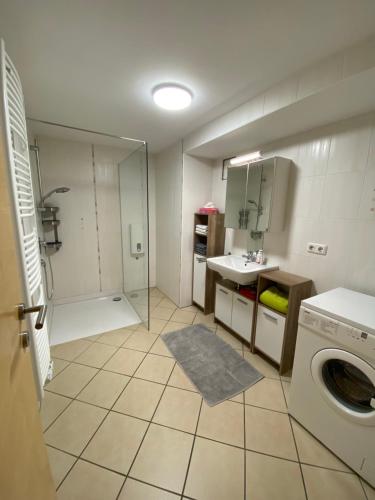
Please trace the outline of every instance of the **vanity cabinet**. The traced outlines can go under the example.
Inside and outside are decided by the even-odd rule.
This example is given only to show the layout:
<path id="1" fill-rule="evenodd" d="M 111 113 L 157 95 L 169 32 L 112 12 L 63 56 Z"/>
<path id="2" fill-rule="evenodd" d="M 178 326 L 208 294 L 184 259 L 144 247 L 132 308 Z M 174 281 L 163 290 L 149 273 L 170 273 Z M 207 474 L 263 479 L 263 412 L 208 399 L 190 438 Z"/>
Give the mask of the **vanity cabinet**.
<path id="1" fill-rule="evenodd" d="M 239 335 L 248 342 L 250 343 L 253 319 L 254 302 L 248 299 L 235 291 L 229 281 L 225 286 L 221 283 L 216 283 L 215 306 L 215 318 Z"/>
<path id="2" fill-rule="evenodd" d="M 233 296 L 232 319 L 231 328 L 248 342 L 250 342 L 253 319 L 254 302 L 246 298 L 239 294 L 235 293 L 234 292 Z"/>
<path id="3" fill-rule="evenodd" d="M 215 310 L 215 317 L 220 321 L 229 327 L 231 327 L 232 317 L 232 312 L 233 292 L 228 289 L 220 284 L 216 284 Z"/>
<path id="4" fill-rule="evenodd" d="M 285 316 L 264 306 L 259 304 L 258 306 L 256 324 L 257 328 L 256 332 L 255 347 L 264 353 L 270 358 L 277 363 L 280 364 L 285 330 Z"/>
<path id="5" fill-rule="evenodd" d="M 251 345 L 252 352 L 260 352 L 277 364 L 281 375 L 288 372 L 293 366 L 295 348 L 298 325 L 298 318 L 301 301 L 311 296 L 312 283 L 311 279 L 278 270 L 258 274 L 257 297 L 255 305 L 254 325 L 252 334 Z M 260 296 L 262 292 L 271 286 L 275 286 L 283 291 L 288 295 L 288 309 L 287 314 L 281 313 L 265 305 L 260 302 Z"/>

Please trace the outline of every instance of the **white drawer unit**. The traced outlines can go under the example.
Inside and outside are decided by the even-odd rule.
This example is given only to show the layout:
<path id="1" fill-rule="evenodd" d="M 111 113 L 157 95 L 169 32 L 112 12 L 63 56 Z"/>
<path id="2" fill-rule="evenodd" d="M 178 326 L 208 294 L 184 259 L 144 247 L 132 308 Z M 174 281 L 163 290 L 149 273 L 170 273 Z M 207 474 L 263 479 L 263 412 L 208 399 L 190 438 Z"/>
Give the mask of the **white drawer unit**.
<path id="1" fill-rule="evenodd" d="M 217 284 L 216 287 L 215 315 L 217 319 L 218 319 L 226 325 L 231 327 L 232 319 L 232 302 L 233 292 L 222 286 Z"/>
<path id="2" fill-rule="evenodd" d="M 250 300 L 220 284 L 216 284 L 215 317 L 224 324 L 229 327 L 248 342 L 250 343 L 252 326 L 254 303 Z"/>
<path id="3" fill-rule="evenodd" d="M 198 254 L 194 254 L 193 284 L 193 301 L 204 309 L 205 306 L 206 282 L 206 273 L 207 269 L 206 258 Z"/>
<path id="4" fill-rule="evenodd" d="M 257 348 L 274 361 L 280 364 L 284 338 L 285 324 L 285 317 L 282 315 L 259 304 L 257 312 L 256 334 L 255 341 L 255 347 Z"/>
<path id="5" fill-rule="evenodd" d="M 252 323 L 253 318 L 254 302 L 244 297 L 235 293 L 233 294 L 232 309 L 232 321 L 231 328 L 247 341 L 250 342 L 251 337 Z"/>

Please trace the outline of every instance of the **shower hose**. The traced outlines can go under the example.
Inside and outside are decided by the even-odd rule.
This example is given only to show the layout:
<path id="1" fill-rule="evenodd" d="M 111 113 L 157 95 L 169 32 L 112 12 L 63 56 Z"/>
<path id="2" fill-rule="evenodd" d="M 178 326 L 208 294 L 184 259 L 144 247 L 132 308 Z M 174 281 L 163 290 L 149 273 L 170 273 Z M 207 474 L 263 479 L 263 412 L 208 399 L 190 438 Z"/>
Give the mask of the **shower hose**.
<path id="1" fill-rule="evenodd" d="M 54 290 L 54 279 L 50 256 L 48 255 L 45 257 L 47 258 L 50 271 L 51 281 L 51 289 L 49 286 L 49 282 L 48 277 L 46 260 L 42 258 L 41 261 L 42 266 L 44 270 L 45 279 L 47 296 L 48 300 L 50 300 L 53 298 Z"/>

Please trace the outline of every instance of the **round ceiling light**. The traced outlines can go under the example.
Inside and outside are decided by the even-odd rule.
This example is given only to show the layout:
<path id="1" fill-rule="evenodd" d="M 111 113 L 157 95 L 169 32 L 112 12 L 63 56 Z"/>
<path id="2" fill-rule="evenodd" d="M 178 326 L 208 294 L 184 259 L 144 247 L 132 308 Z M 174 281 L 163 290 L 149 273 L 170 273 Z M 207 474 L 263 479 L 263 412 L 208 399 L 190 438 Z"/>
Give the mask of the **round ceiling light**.
<path id="1" fill-rule="evenodd" d="M 192 93 L 184 87 L 178 85 L 172 84 L 165 84 L 157 86 L 152 92 L 154 101 L 159 107 L 168 110 L 181 110 L 186 108 L 191 105 L 192 99 Z"/>

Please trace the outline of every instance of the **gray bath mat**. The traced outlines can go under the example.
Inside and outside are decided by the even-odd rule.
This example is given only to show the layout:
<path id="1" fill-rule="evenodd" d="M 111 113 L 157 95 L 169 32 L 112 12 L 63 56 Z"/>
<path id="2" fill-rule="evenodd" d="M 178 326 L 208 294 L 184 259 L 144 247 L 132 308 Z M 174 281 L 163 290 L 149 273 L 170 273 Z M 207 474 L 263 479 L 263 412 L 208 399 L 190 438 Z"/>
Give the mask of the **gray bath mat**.
<path id="1" fill-rule="evenodd" d="M 254 368 L 228 344 L 201 323 L 177 331 L 164 334 L 161 337 L 176 360 L 185 373 L 199 391 L 208 405 L 213 406 L 236 395 L 245 390 L 264 377 Z"/>

